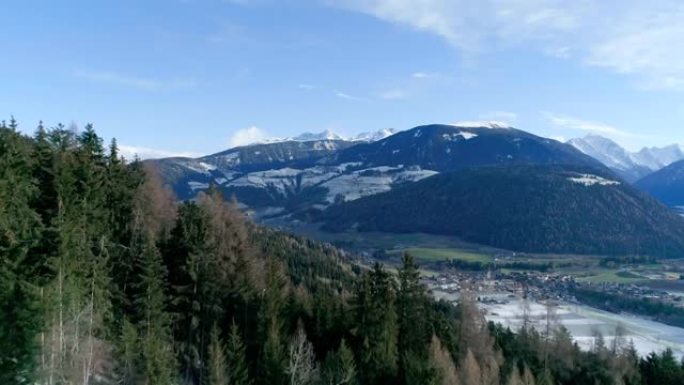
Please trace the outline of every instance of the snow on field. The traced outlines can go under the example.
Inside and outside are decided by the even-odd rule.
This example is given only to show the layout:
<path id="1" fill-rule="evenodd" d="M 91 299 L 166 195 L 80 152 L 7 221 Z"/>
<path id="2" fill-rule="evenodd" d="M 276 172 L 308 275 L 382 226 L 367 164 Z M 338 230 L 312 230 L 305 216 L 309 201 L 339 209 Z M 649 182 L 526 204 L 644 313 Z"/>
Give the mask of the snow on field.
<path id="1" fill-rule="evenodd" d="M 231 152 L 220 156 L 216 156 L 212 161 L 216 163 L 220 163 L 223 168 L 234 166 L 240 164 L 240 153 L 237 151 Z"/>
<path id="2" fill-rule="evenodd" d="M 290 191 L 296 188 L 297 180 L 297 176 L 303 171 L 290 168 L 283 168 L 276 170 L 270 170 L 250 173 L 231 182 L 230 183 L 231 186 L 244 187 L 258 187 L 260 188 L 273 187 L 283 193 Z"/>
<path id="3" fill-rule="evenodd" d="M 329 203 L 333 203 L 338 197 L 342 197 L 346 201 L 351 201 L 359 198 L 384 192 L 391 190 L 394 184 L 406 182 L 414 182 L 428 177 L 437 174 L 437 171 L 428 170 L 424 170 L 418 167 L 394 167 L 383 166 L 379 167 L 356 171 L 331 179 L 320 186 L 328 189 L 328 193 L 326 199 Z"/>
<path id="4" fill-rule="evenodd" d="M 414 182 L 436 174 L 436 171 L 424 170 L 417 166 L 406 167 L 399 165 L 395 167 L 384 166 L 352 171 L 348 170 L 358 167 L 361 163 L 345 163 L 337 166 L 318 166 L 305 169 L 281 168 L 283 169 L 253 172 L 228 182 L 227 186 L 242 187 L 273 188 L 284 194 L 315 186 L 320 186 L 329 190 L 325 201 L 332 203 L 341 196 L 344 200 L 348 201 L 390 190 L 395 183 Z"/>
<path id="5" fill-rule="evenodd" d="M 587 350 L 592 348 L 595 341 L 594 333 L 599 332 L 604 336 L 607 347 L 612 343 L 618 324 L 625 329 L 624 337 L 626 342 L 632 341 L 639 355 L 646 355 L 654 351 L 660 352 L 668 348 L 672 349 L 676 356 L 684 358 L 684 329 L 667 325 L 630 315 L 616 314 L 577 304 L 562 303 L 557 306 L 552 307 L 555 321 L 566 327 L 580 347 Z M 519 297 L 509 298 L 508 294 L 485 296 L 505 303 L 479 303 L 480 307 L 484 310 L 486 319 L 501 324 L 515 330 L 519 330 L 523 323 L 524 303 Z M 530 324 L 539 330 L 543 330 L 546 323 L 547 309 L 545 305 L 535 302 L 528 302 L 528 316 Z M 435 297 L 454 301 L 458 296 L 434 290 Z"/>
<path id="6" fill-rule="evenodd" d="M 576 177 L 571 177 L 567 178 L 569 181 L 587 186 L 597 185 L 596 184 L 604 186 L 613 185 L 620 185 L 620 182 L 606 179 L 602 177 L 590 174 L 580 174 Z"/>

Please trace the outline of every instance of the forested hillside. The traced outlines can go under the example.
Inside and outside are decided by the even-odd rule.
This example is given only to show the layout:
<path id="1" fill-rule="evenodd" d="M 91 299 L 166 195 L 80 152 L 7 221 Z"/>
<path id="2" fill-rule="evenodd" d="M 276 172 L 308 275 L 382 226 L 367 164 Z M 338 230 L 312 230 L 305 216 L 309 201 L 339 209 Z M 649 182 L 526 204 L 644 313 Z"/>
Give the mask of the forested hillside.
<path id="1" fill-rule="evenodd" d="M 397 273 L 377 265 L 370 269 L 351 264 L 344 253 L 332 247 L 251 225 L 215 188 L 199 195 L 197 202 L 178 203 L 154 170 L 120 159 L 115 141 L 106 149 L 90 124 L 80 134 L 60 126 L 49 130 L 40 126 L 31 138 L 18 133 L 15 121 L 0 126 L 0 384 L 290 385 L 319 384 L 459 384 L 463 385 L 528 384 L 683 384 L 684 366 L 668 352 L 639 359 L 626 340 L 606 346 L 599 337 L 592 352 L 581 352 L 564 329 L 550 323 L 543 334 L 529 329 L 517 334 L 486 322 L 466 293 L 458 307 L 433 301 L 419 280 L 419 270 L 409 255 Z"/>
<path id="2" fill-rule="evenodd" d="M 659 202 L 599 169 L 574 166 L 537 166 L 477 167 L 433 176 L 412 184 L 403 185 L 387 192 L 332 206 L 316 218 L 324 222 L 324 228 L 335 231 L 353 229 L 361 231 L 420 232 L 458 236 L 469 241 L 519 251 L 547 253 L 619 255 L 632 255 L 645 254 L 650 256 L 676 258 L 684 256 L 684 220 Z"/>

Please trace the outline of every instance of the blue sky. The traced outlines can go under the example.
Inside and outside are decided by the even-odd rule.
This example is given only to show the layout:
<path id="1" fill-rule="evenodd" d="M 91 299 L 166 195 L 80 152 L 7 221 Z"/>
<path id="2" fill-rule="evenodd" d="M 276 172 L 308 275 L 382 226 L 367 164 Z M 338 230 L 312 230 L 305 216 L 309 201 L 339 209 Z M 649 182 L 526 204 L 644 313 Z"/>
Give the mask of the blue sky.
<path id="1" fill-rule="evenodd" d="M 566 139 L 591 133 L 609 136 L 630 149 L 684 141 L 684 3 L 677 0 L 640 1 L 488 0 L 130 0 L 104 1 L 4 0 L 0 6 L 0 42 L 4 52 L 0 65 L 0 111 L 5 118 L 12 113 L 29 133 L 41 118 L 48 125 L 93 122 L 103 137 L 116 137 L 125 149 L 153 155 L 208 154 L 245 141 L 329 129 L 345 135 L 388 127 L 403 129 L 426 123 L 449 123 L 461 120 L 499 120 L 543 136 Z"/>

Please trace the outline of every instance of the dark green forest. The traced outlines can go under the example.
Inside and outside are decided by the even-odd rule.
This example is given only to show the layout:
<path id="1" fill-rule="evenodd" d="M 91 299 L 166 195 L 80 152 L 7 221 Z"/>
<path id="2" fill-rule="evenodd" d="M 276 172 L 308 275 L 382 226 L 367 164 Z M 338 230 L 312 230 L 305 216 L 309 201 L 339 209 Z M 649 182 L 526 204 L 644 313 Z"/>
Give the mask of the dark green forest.
<path id="1" fill-rule="evenodd" d="M 60 126 L 48 129 L 40 125 L 32 136 L 21 135 L 14 119 L 0 126 L 0 384 L 225 385 L 303 385 L 458 384 L 462 385 L 573 384 L 684 384 L 684 365 L 667 352 L 639 358 L 628 340 L 618 339 L 607 344 L 599 334 L 591 351 L 580 351 L 566 330 L 550 321 L 542 333 L 527 327 L 517 333 L 485 322 L 472 297 L 465 292 L 458 306 L 434 301 L 420 281 L 418 267 L 408 254 L 399 269 L 353 265 L 346 253 L 333 247 L 251 224 L 237 208 L 237 203 L 212 189 L 190 202 L 178 202 L 154 170 L 137 161 L 128 163 L 119 155 L 115 140 L 106 147 L 90 124 L 79 132 Z"/>
<path id="2" fill-rule="evenodd" d="M 576 166 L 521 165 L 517 166 L 483 166 L 439 174 L 413 183 L 406 183 L 386 192 L 332 206 L 318 215 L 315 219 L 324 222 L 324 229 L 335 231 L 357 230 L 402 233 L 420 232 L 456 236 L 467 241 L 517 251 L 537 253 L 584 254 L 620 256 L 644 254 L 661 258 L 679 258 L 684 256 L 684 219 L 655 199 L 623 182 L 615 181 L 615 176 L 602 170 Z M 615 185 L 586 185 L 568 180 L 586 174 L 601 177 L 619 184 Z M 396 218 L 412 218 L 408 222 Z"/>

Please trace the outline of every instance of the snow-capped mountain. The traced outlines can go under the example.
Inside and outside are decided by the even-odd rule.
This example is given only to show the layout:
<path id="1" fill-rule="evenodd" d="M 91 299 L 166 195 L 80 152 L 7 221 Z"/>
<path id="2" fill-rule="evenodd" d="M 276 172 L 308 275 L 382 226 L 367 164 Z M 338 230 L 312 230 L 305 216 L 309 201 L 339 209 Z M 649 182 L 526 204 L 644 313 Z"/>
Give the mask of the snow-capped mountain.
<path id="1" fill-rule="evenodd" d="M 471 241 L 523 250 L 590 253 L 607 250 L 599 248 L 609 240 L 615 243 L 613 251 L 632 247 L 630 233 L 604 223 L 633 223 L 658 222 L 665 228 L 675 227 L 670 211 L 645 194 L 640 194 L 599 161 L 568 144 L 537 136 L 508 126 L 478 122 L 453 125 L 426 125 L 399 132 L 379 140 L 340 140 L 326 132 L 312 141 L 289 141 L 242 146 L 199 158 L 171 158 L 149 161 L 157 164 L 166 183 L 183 200 L 193 199 L 211 185 L 217 186 L 226 197 L 235 196 L 248 212 L 261 222 L 287 226 L 317 226 L 322 223 L 332 227 L 338 218 L 343 227 L 366 231 L 378 223 L 372 218 L 383 218 L 382 231 L 421 231 L 459 236 Z M 548 217 L 559 223 L 557 227 L 570 231 L 548 239 Z M 579 223 L 591 224 L 590 229 L 579 233 L 592 235 L 567 243 Z M 518 240 L 534 238 L 537 244 L 516 244 Z M 388 212 L 404 210 L 393 222 Z M 395 227 L 399 218 L 411 218 L 401 227 Z M 481 227 L 475 231 L 467 226 L 477 224 Z M 592 221 L 585 218 L 586 213 L 593 214 Z M 654 240 L 663 233 L 652 233 Z M 636 227 L 629 231 L 643 230 Z"/>
<path id="2" fill-rule="evenodd" d="M 263 144 L 287 142 L 300 142 L 323 141 L 338 141 L 361 142 L 372 142 L 381 140 L 398 132 L 395 128 L 387 128 L 375 131 L 365 132 L 352 136 L 343 136 L 336 133 L 329 129 L 316 133 L 307 132 L 291 137 L 286 137 L 282 138 L 276 137 L 269 138 L 262 141 L 249 144 Z"/>
<path id="3" fill-rule="evenodd" d="M 384 139 L 392 135 L 397 134 L 398 130 L 391 128 L 387 128 L 385 129 L 381 129 L 376 131 L 360 133 L 349 140 L 355 141 L 359 141 L 372 142 Z"/>
<path id="4" fill-rule="evenodd" d="M 684 159 L 684 153 L 679 145 L 675 144 L 660 148 L 654 147 L 644 148 L 636 153 L 632 154 L 632 158 L 639 164 L 648 167 L 653 170 L 658 170 L 682 159 Z"/>
<path id="5" fill-rule="evenodd" d="M 584 137 L 572 139 L 566 142 L 586 154 L 593 157 L 612 169 L 628 181 L 633 182 L 672 163 L 684 158 L 684 154 L 677 144 L 661 148 L 654 147 L 648 148 L 644 148 L 638 152 L 629 152 L 618 144 L 610 139 L 597 135 L 588 135 Z"/>
<path id="6" fill-rule="evenodd" d="M 357 137 L 355 141 L 335 139 L 340 137 L 328 132 L 303 136 L 299 138 L 321 138 L 309 141 L 282 141 L 238 147 L 200 158 L 168 158 L 155 161 L 159 166 L 166 181 L 181 199 L 191 199 L 211 184 L 219 185 L 227 196 L 233 195 L 251 208 L 272 213 L 314 208 L 323 209 L 337 202 L 348 201 L 390 190 L 396 185 L 413 182 L 441 173 L 469 167 L 526 164 L 566 164 L 605 168 L 601 163 L 568 145 L 505 126 L 484 122 L 459 125 L 426 125 L 393 134 L 394 130 L 383 130 Z"/>
<path id="7" fill-rule="evenodd" d="M 481 121 L 458 121 L 450 125 L 465 128 L 480 128 L 501 129 L 509 129 L 513 127 L 507 123 L 498 121 L 488 120 Z"/>
<path id="8" fill-rule="evenodd" d="M 289 140 L 301 142 L 313 141 L 322 140 L 346 140 L 346 139 L 330 130 L 331 129 L 327 129 L 322 132 L 318 133 L 312 133 L 306 132 L 291 138 Z"/>

